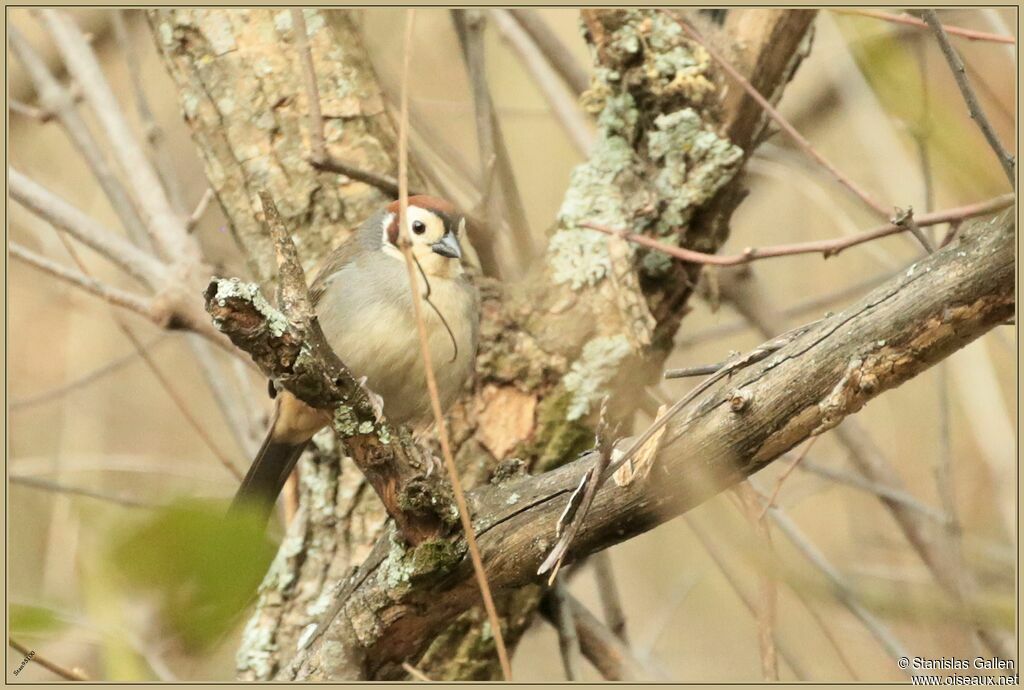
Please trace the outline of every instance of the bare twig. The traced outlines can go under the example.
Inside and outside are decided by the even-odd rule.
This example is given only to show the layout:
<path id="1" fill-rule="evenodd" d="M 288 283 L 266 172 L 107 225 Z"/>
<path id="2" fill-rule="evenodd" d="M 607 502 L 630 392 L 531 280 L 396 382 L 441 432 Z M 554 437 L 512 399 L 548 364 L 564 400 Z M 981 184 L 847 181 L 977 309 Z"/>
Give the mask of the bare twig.
<path id="1" fill-rule="evenodd" d="M 32 655 L 32 662 L 37 664 L 66 680 L 75 681 L 87 681 L 90 679 L 77 668 L 68 669 L 39 654 L 9 637 L 8 644 L 14 649 L 25 656 Z"/>
<path id="2" fill-rule="evenodd" d="M 576 660 L 580 651 L 576 628 L 568 600 L 568 594 L 565 583 L 561 580 L 556 580 L 552 588 L 548 593 L 555 615 L 556 626 L 560 656 L 566 680 L 575 682 L 579 677 Z"/>
<path id="3" fill-rule="evenodd" d="M 388 176 L 363 169 L 332 156 L 328 157 L 322 160 L 310 160 L 311 165 L 319 170 L 336 173 L 377 188 L 392 198 L 398 198 L 398 186 L 396 181 Z"/>
<path id="4" fill-rule="evenodd" d="M 605 426 L 605 408 L 602 404 L 601 414 L 594 452 L 598 460 L 585 471 L 576 489 L 567 499 L 566 506 L 559 519 L 556 533 L 558 537 L 555 544 L 537 570 L 538 576 L 549 573 L 548 586 L 553 584 L 575 537 L 584 523 L 602 482 L 603 476 L 610 463 L 613 447 L 611 436 Z"/>
<path id="5" fill-rule="evenodd" d="M 219 461 L 235 478 L 240 480 L 242 475 L 226 455 L 222 453 L 210 435 L 192 412 L 191 408 L 181 395 L 175 389 L 170 381 L 157 364 L 155 360 L 142 342 L 120 317 L 118 313 L 111 309 L 110 314 L 116 325 L 129 340 L 187 422 Z M 75 249 L 63 234 L 58 233 L 58 237 L 73 260 L 83 274 L 90 276 L 89 271 Z"/>
<path id="6" fill-rule="evenodd" d="M 766 570 L 758 575 L 760 587 L 760 604 L 757 609 L 758 636 L 763 681 L 776 683 L 779 679 L 778 656 L 774 641 L 777 616 L 778 596 L 774 575 Z M 739 499 L 743 512 L 750 523 L 756 535 L 763 541 L 766 548 L 772 550 L 771 534 L 764 521 L 764 515 L 766 508 L 762 511 L 757 494 L 748 481 L 739 483 L 733 490 Z"/>
<path id="7" fill-rule="evenodd" d="M 789 539 L 812 565 L 823 574 L 829 582 L 837 597 L 861 622 L 895 661 L 908 656 L 907 651 L 887 626 L 878 619 L 861 604 L 854 591 L 842 576 L 817 548 L 809 541 L 787 515 L 778 508 L 769 506 L 768 513 L 774 523 Z M 748 480 L 753 488 L 758 489 L 752 478 Z"/>
<path id="8" fill-rule="evenodd" d="M 780 311 L 780 316 L 788 319 L 805 316 L 813 313 L 818 314 L 825 308 L 854 297 L 859 296 L 892 277 L 892 272 L 875 276 L 849 285 L 832 292 L 802 300 Z M 753 327 L 746 318 L 738 318 L 697 332 L 687 337 L 677 339 L 676 346 L 682 348 L 708 341 L 727 337 L 744 331 Z"/>
<path id="9" fill-rule="evenodd" d="M 833 13 L 841 14 L 865 16 L 889 22 L 921 28 L 930 28 L 926 22 L 905 13 L 895 14 L 876 10 L 843 8 L 830 8 Z M 1013 45 L 1017 42 L 1013 36 L 985 32 L 951 25 L 942 24 L 946 33 L 972 40 L 993 42 Z"/>
<path id="10" fill-rule="evenodd" d="M 399 191 L 397 181 L 387 176 L 365 170 L 335 158 L 327 150 L 318 84 L 303 9 L 293 8 L 290 10 L 296 38 L 296 42 L 301 62 L 307 103 L 311 146 L 310 164 L 318 170 L 344 175 L 350 178 L 377 188 L 393 198 L 397 198 Z"/>
<path id="11" fill-rule="evenodd" d="M 50 71 L 45 61 L 15 27 L 9 26 L 8 33 L 10 46 L 30 77 L 44 111 L 57 119 L 90 168 L 126 231 L 135 243 L 144 246 L 141 242 L 146 236 L 142 222 L 124 187 L 114 172 L 78 110 L 74 98 L 69 89 L 60 84 Z"/>
<path id="12" fill-rule="evenodd" d="M 194 230 L 205 214 L 211 202 L 215 197 L 215 193 L 213 189 L 208 187 L 204 192 L 194 209 L 187 219 L 185 224 L 186 230 L 190 232 Z"/>
<path id="13" fill-rule="evenodd" d="M 70 486 L 44 479 L 9 474 L 8 478 L 11 484 L 20 485 L 31 488 L 55 493 L 80 496 L 118 505 L 125 507 L 151 509 L 156 509 L 157 505 L 86 488 Z"/>
<path id="14" fill-rule="evenodd" d="M 44 124 L 52 121 L 55 117 L 53 113 L 38 107 L 33 106 L 13 98 L 9 98 L 7 102 L 9 110 L 13 113 L 32 119 Z M 10 32 L 14 27 L 9 27 Z"/>
<path id="15" fill-rule="evenodd" d="M 758 517 L 758 521 L 763 520 L 769 507 L 773 507 L 781 490 L 783 484 L 797 466 L 804 460 L 811 448 L 821 435 L 814 435 L 806 443 L 801 451 L 795 457 L 791 463 L 786 467 L 777 480 L 771 495 Z"/>
<path id="16" fill-rule="evenodd" d="M 575 627 L 575 631 L 581 652 L 607 681 L 645 681 L 662 680 L 664 676 L 657 673 L 644 661 L 640 659 L 591 612 L 568 592 L 565 592 L 565 601 Z M 552 609 L 550 597 L 545 597 L 541 604 L 541 612 L 553 625 L 557 625 L 557 613 Z"/>
<path id="17" fill-rule="evenodd" d="M 142 296 L 111 286 L 35 253 L 19 244 L 12 241 L 8 243 L 9 255 L 43 272 L 100 298 L 112 305 L 123 308 L 143 316 L 161 325 L 166 316 L 153 309 L 152 301 Z"/>
<path id="18" fill-rule="evenodd" d="M 724 577 L 726 581 L 752 617 L 757 620 L 758 610 L 753 597 L 741 583 L 739 579 L 729 566 L 717 542 L 693 516 L 687 514 L 682 517 Z M 773 631 L 773 640 L 781 656 L 799 680 L 809 680 L 809 675 L 799 662 L 798 650 L 790 645 L 786 640 L 778 635 L 778 631 Z"/>
<path id="19" fill-rule="evenodd" d="M 43 404 L 60 398 L 75 390 L 82 388 L 102 378 L 119 370 L 125 366 L 134 362 L 139 356 L 138 352 L 133 350 L 73 380 L 50 389 L 22 398 L 14 398 L 9 401 L 9 408 L 13 410 Z M 144 345 L 147 350 L 151 349 L 165 341 L 169 333 L 163 332 L 148 340 Z"/>
<path id="20" fill-rule="evenodd" d="M 126 10 L 115 10 L 113 14 L 113 26 L 116 39 L 120 46 L 129 76 L 137 113 L 143 129 L 143 134 L 151 150 L 155 168 L 172 207 L 176 209 L 184 208 L 183 197 L 179 180 L 174 168 L 174 164 L 164 144 L 165 139 L 164 134 L 156 119 L 145 95 L 144 80 L 141 73 L 141 57 L 136 50 L 128 30 Z"/>
<path id="21" fill-rule="evenodd" d="M 559 79 L 554 67 L 528 33 L 512 16 L 508 10 L 492 9 L 490 13 L 502 37 L 511 47 L 517 55 L 554 112 L 555 116 L 579 153 L 585 157 L 593 145 L 594 137 L 591 124 L 581 111 L 574 97 Z"/>
<path id="22" fill-rule="evenodd" d="M 94 51 L 76 24 L 61 10 L 34 10 L 42 19 L 71 74 L 82 87 L 84 96 L 102 126 L 111 150 L 118 161 L 140 210 L 146 228 L 155 245 L 167 261 L 184 266 L 198 262 L 198 249 L 185 232 L 183 221 L 172 208 L 159 179 L 142 148 L 131 134 L 131 129 L 105 76 Z"/>
<path id="23" fill-rule="evenodd" d="M 945 524 L 946 516 L 941 512 L 924 504 L 907 492 L 879 483 L 871 481 L 860 476 L 849 474 L 805 461 L 800 464 L 800 470 L 814 474 L 831 481 L 873 494 L 878 497 L 901 505 L 909 509 L 917 512 L 940 525 Z"/>
<path id="24" fill-rule="evenodd" d="M 947 34 L 934 10 L 923 10 L 923 17 L 933 31 L 951 70 L 972 118 L 982 132 L 1003 168 L 1011 187 L 1015 186 L 1015 159 L 1003 146 L 983 110 L 980 106 L 966 75 L 964 63 L 952 45 Z"/>
<path id="25" fill-rule="evenodd" d="M 166 269 L 157 259 L 101 225 L 90 217 L 55 194 L 29 178 L 13 167 L 9 167 L 9 191 L 12 198 L 36 215 L 60 230 L 69 234 L 99 253 L 130 275 L 151 288 L 158 289 L 166 279 Z"/>
<path id="26" fill-rule="evenodd" d="M 612 568 L 611 559 L 607 551 L 602 551 L 593 555 L 590 560 L 593 565 L 604 619 L 608 627 L 619 639 L 628 644 L 625 617 L 617 585 Z"/>
<path id="27" fill-rule="evenodd" d="M 417 680 L 423 682 L 432 682 L 430 678 L 420 670 L 408 662 L 402 662 L 402 668 L 411 676 Z"/>
<path id="28" fill-rule="evenodd" d="M 907 224 L 899 225 L 891 222 L 849 237 L 745 249 L 742 254 L 728 255 L 709 254 L 667 244 L 646 236 L 585 221 L 581 226 L 611 235 L 617 235 L 627 240 L 661 252 L 683 261 L 708 265 L 731 266 L 744 264 L 763 259 L 804 254 L 821 254 L 826 258 L 833 256 L 851 247 L 909 230 Z M 922 215 L 916 219 L 917 226 L 922 227 L 961 220 L 995 212 L 1014 205 L 1014 194 L 1006 194 L 983 202 Z"/>
<path id="29" fill-rule="evenodd" d="M 555 71 L 577 96 L 589 87 L 590 80 L 587 72 L 555 34 L 535 9 L 516 8 L 508 10 L 530 37 Z"/>
<path id="30" fill-rule="evenodd" d="M 472 90 L 481 176 L 485 182 L 484 189 L 488 188 L 487 179 L 492 174 L 496 176 L 501 194 L 489 194 L 481 199 L 485 212 L 487 227 L 493 233 L 507 221 L 516 255 L 506 258 L 506 263 L 521 271 L 533 252 L 528 220 L 516 181 L 510 158 L 486 78 L 484 43 L 485 14 L 479 9 L 452 10 L 452 15 Z M 506 209 L 500 207 L 503 199 Z"/>
<path id="31" fill-rule="evenodd" d="M 678 21 L 683 30 L 691 39 L 700 44 L 723 70 L 746 91 L 748 95 L 760 105 L 773 121 L 795 141 L 799 147 L 833 175 L 837 181 L 855 195 L 868 207 L 881 217 L 886 218 L 890 215 L 889 210 L 860 187 L 829 161 L 773 107 L 771 103 L 723 56 L 716 50 L 687 22 L 674 17 L 671 13 L 667 13 Z"/>
<path id="32" fill-rule="evenodd" d="M 399 210 L 400 244 L 406 263 L 415 317 L 432 411 L 445 465 L 449 476 L 476 578 L 490 625 L 504 679 L 511 682 L 511 667 L 498 614 L 494 604 L 465 496 L 451 449 L 447 426 L 440 400 L 423 313 L 422 297 L 407 227 L 408 201 L 408 118 L 409 78 L 415 10 L 407 9 L 404 32 L 399 138 Z"/>

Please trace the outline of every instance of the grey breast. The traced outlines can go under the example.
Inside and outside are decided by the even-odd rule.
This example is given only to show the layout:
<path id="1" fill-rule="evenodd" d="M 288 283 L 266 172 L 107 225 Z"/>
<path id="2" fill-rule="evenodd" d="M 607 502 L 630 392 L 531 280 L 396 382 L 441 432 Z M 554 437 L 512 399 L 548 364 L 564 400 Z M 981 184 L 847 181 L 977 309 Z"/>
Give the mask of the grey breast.
<path id="1" fill-rule="evenodd" d="M 325 335 L 336 352 L 357 377 L 365 376 L 369 387 L 384 398 L 384 413 L 392 423 L 418 425 L 432 420 L 430 404 L 406 269 L 399 260 L 377 252 L 359 254 L 323 281 L 325 288 L 316 308 Z M 461 314 L 445 313 L 458 343 L 458 356 L 453 363 L 451 339 L 441 322 L 429 307 L 425 310 L 429 344 L 443 407 L 450 405 L 471 373 L 475 352 L 476 317 L 475 290 L 464 281 L 442 281 L 434 281 L 434 291 L 437 296 L 446 296 L 443 312 L 457 310 Z"/>

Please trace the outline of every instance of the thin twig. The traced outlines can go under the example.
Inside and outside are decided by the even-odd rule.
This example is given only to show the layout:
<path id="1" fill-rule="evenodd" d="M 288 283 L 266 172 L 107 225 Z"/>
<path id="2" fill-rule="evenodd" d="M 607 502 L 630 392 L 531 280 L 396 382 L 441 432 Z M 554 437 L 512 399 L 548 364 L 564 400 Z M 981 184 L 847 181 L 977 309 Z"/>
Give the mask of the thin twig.
<path id="1" fill-rule="evenodd" d="M 14 640 L 10 636 L 7 643 L 14 649 L 25 656 L 32 655 L 31 661 L 52 672 L 65 680 L 76 681 L 89 681 L 89 677 L 76 668 L 68 669 L 54 662 Z"/>
<path id="2" fill-rule="evenodd" d="M 580 651 L 607 681 L 643 681 L 664 680 L 666 676 L 652 668 L 650 663 L 638 658 L 629 647 L 616 636 L 582 604 L 566 591 L 565 600 L 573 621 Z M 550 598 L 544 598 L 541 605 L 541 612 L 553 625 L 557 625 L 557 614 L 550 605 Z"/>
<path id="3" fill-rule="evenodd" d="M 113 24 L 115 37 L 121 49 L 129 76 L 137 113 L 143 129 L 144 137 L 151 151 L 154 166 L 172 207 L 181 210 L 184 206 L 181 185 L 172 159 L 166 146 L 163 130 L 158 123 L 145 93 L 144 80 L 141 70 L 142 62 L 141 57 L 136 50 L 127 26 L 127 10 L 114 10 L 113 15 Z"/>
<path id="4" fill-rule="evenodd" d="M 684 514 L 683 519 L 725 579 L 751 616 L 757 620 L 757 607 L 752 596 L 744 587 L 738 577 L 728 565 L 717 541 L 712 537 L 692 514 Z M 774 642 L 781 656 L 799 680 L 809 680 L 809 675 L 800 663 L 796 648 L 789 645 L 786 640 L 778 635 L 778 631 L 773 631 Z"/>
<path id="5" fill-rule="evenodd" d="M 69 71 L 82 87 L 84 96 L 102 127 L 113 154 L 117 160 L 138 205 L 146 228 L 155 246 L 168 262 L 185 265 L 198 261 L 198 249 L 185 232 L 183 220 L 173 209 L 159 179 L 143 149 L 132 135 L 132 131 L 94 51 L 79 28 L 65 12 L 51 9 L 34 10 L 42 19 Z"/>
<path id="6" fill-rule="evenodd" d="M 310 160 L 311 165 L 316 169 L 343 175 L 357 181 L 375 187 L 390 197 L 398 198 L 398 185 L 396 180 L 388 176 L 363 169 L 341 160 L 333 156 L 329 156 L 322 160 Z"/>
<path id="7" fill-rule="evenodd" d="M 7 102 L 9 110 L 13 113 L 21 115 L 28 118 L 36 120 L 41 123 L 48 123 L 54 119 L 53 113 L 38 107 L 33 106 L 13 98 L 9 98 Z M 10 32 L 14 27 L 9 27 Z M 12 47 L 13 49 L 13 42 L 11 42 Z"/>
<path id="8" fill-rule="evenodd" d="M 15 27 L 11 26 L 8 30 L 9 43 L 32 82 L 41 106 L 58 121 L 89 167 L 129 236 L 139 247 L 146 247 L 146 231 L 134 205 L 79 111 L 71 91 L 60 83 L 51 72 L 45 61 Z"/>
<path id="9" fill-rule="evenodd" d="M 553 66 L 522 26 L 516 21 L 508 10 L 500 9 L 492 9 L 490 13 L 502 37 L 514 51 L 547 101 L 557 119 L 579 153 L 585 157 L 592 147 L 594 140 L 591 124 L 582 112 L 574 96 L 561 81 Z"/>
<path id="10" fill-rule="evenodd" d="M 22 398 L 14 398 L 9 401 L 9 409 L 14 410 L 39 405 L 60 398 L 73 391 L 84 387 L 134 362 L 139 356 L 138 352 L 133 350 L 73 380 L 50 389 Z M 144 344 L 145 348 L 149 350 L 165 341 L 171 332 L 161 332 Z"/>
<path id="11" fill-rule="evenodd" d="M 70 486 L 44 479 L 9 474 L 8 479 L 11 484 L 20 485 L 35 489 L 62 494 L 81 496 L 125 507 L 151 509 L 155 509 L 160 506 L 154 504 L 86 488 Z"/>
<path id="12" fill-rule="evenodd" d="M 43 187 L 14 168 L 8 167 L 9 192 L 12 198 L 37 216 L 96 251 L 137 280 L 153 289 L 161 287 L 166 277 L 166 269 L 159 260 L 103 226 L 56 194 Z"/>
<path id="13" fill-rule="evenodd" d="M 563 80 L 577 96 L 588 88 L 591 81 L 587 72 L 552 30 L 535 9 L 516 8 L 507 10 L 527 33 L 550 64 Z"/>
<path id="14" fill-rule="evenodd" d="M 566 680 L 575 681 L 579 679 L 579 675 L 576 661 L 580 651 L 576 628 L 568 601 L 568 594 L 564 581 L 557 579 L 548 595 L 551 599 L 552 607 L 555 613 L 556 627 L 560 657 Z"/>
<path id="15" fill-rule="evenodd" d="M 612 568 L 610 555 L 607 550 L 602 550 L 592 556 L 590 560 L 594 568 L 599 597 L 605 622 L 609 628 L 619 639 L 628 644 L 625 617 L 617 585 Z"/>
<path id="16" fill-rule="evenodd" d="M 190 232 L 194 230 L 205 214 L 210 204 L 215 197 L 215 193 L 213 189 L 208 187 L 204 192 L 194 209 L 187 219 L 185 224 L 186 230 Z"/>
<path id="17" fill-rule="evenodd" d="M 666 11 L 667 16 L 673 16 L 688 36 L 703 47 L 719 66 L 753 98 L 777 125 L 793 139 L 799 147 L 833 175 L 838 182 L 845 187 L 878 215 L 886 219 L 891 213 L 886 207 L 876 200 L 828 160 L 801 134 L 788 121 L 767 99 L 763 97 L 751 83 L 723 56 L 708 43 L 688 22 L 681 20 Z"/>
<path id="18" fill-rule="evenodd" d="M 445 465 L 449 476 L 475 574 L 486 611 L 504 679 L 511 682 L 511 668 L 499 617 L 495 606 L 475 535 L 468 506 L 451 449 L 448 431 L 440 401 L 435 373 L 431 359 L 429 344 L 423 313 L 422 297 L 407 227 L 408 201 L 408 118 L 409 78 L 415 10 L 407 9 L 404 32 L 399 139 L 399 208 L 400 244 L 406 263 L 415 317 L 432 411 Z"/>
<path id="19" fill-rule="evenodd" d="M 934 33 L 963 97 L 971 117 L 976 123 L 997 156 L 1011 186 L 1015 187 L 1015 177 L 1014 173 L 1015 159 L 1004 147 L 980 105 L 966 75 L 964 63 L 951 43 L 947 34 L 934 10 L 923 10 L 923 17 Z"/>
<path id="20" fill-rule="evenodd" d="M 785 480 L 790 476 L 793 471 L 806 457 L 808 453 L 820 436 L 820 434 L 811 437 L 805 444 L 803 448 L 790 464 L 786 467 L 777 480 L 771 495 L 758 517 L 759 521 L 763 520 L 769 508 L 774 506 Z"/>
<path id="21" fill-rule="evenodd" d="M 780 316 L 789 319 L 806 316 L 812 313 L 819 315 L 822 309 L 860 295 L 893 277 L 894 273 L 885 273 L 844 287 L 832 292 L 802 300 L 780 311 Z M 730 336 L 744 331 L 753 327 L 747 318 L 737 318 L 677 340 L 675 345 L 679 348 L 691 347 L 697 344 Z"/>
<path id="22" fill-rule="evenodd" d="M 779 681 L 778 656 L 774 640 L 777 615 L 778 599 L 777 588 L 773 574 L 766 569 L 758 574 L 760 593 L 760 605 L 757 610 L 758 635 L 762 672 L 762 679 L 766 682 L 775 682 Z M 760 509 L 757 493 L 747 480 L 734 486 L 734 493 L 739 499 L 744 514 L 758 537 L 763 541 L 766 548 L 773 554 L 773 547 L 770 531 L 764 521 L 764 510 Z"/>
<path id="23" fill-rule="evenodd" d="M 928 24 L 922 20 L 904 13 L 899 15 L 881 11 L 865 9 L 837 8 L 830 8 L 831 12 L 839 14 L 856 15 L 874 18 L 888 22 L 911 26 L 919 28 L 929 28 Z M 946 33 L 977 41 L 986 41 L 1013 45 L 1017 40 L 1012 36 L 990 33 L 951 25 L 942 24 Z"/>
<path id="24" fill-rule="evenodd" d="M 242 474 L 231 461 L 217 446 L 213 439 L 193 413 L 190 406 L 176 390 L 171 382 L 159 367 L 149 351 L 138 337 L 120 317 L 118 313 L 111 309 L 110 314 L 116 325 L 128 339 L 188 423 L 217 459 L 236 479 L 241 480 Z M 75 263 L 84 274 L 90 276 L 89 271 L 75 249 L 63 234 L 58 233 L 58 237 Z"/>
<path id="25" fill-rule="evenodd" d="M 291 8 L 290 12 L 303 73 L 304 85 L 306 93 L 312 155 L 313 160 L 321 161 L 327 159 L 323 120 L 320 105 L 320 100 L 314 65 L 310 48 L 303 8 Z"/>
<path id="26" fill-rule="evenodd" d="M 627 450 L 606 468 L 604 477 L 611 476 L 616 470 L 635 456 L 643 446 L 685 407 L 716 383 L 728 376 L 769 356 L 797 338 L 818 322 L 810 323 L 799 326 L 743 354 L 738 354 L 726 362 L 712 374 L 677 401 L 662 415 L 658 416 L 646 430 L 633 440 Z"/>
<path id="27" fill-rule="evenodd" d="M 944 525 L 947 517 L 941 512 L 923 503 L 908 493 L 880 483 L 871 481 L 862 477 L 812 463 L 806 460 L 800 464 L 800 470 L 820 476 L 830 481 L 863 491 L 913 510 L 933 521 L 940 525 Z"/>
<path id="28" fill-rule="evenodd" d="M 159 324 L 164 317 L 154 311 L 152 301 L 143 296 L 111 286 L 35 253 L 23 246 L 12 241 L 8 245 L 10 256 L 62 281 L 79 288 L 90 294 L 100 298 L 112 305 L 129 310 Z"/>
<path id="29" fill-rule="evenodd" d="M 768 507 L 768 513 L 772 520 L 809 562 L 826 577 L 838 598 L 862 623 L 895 661 L 908 656 L 908 652 L 894 635 L 890 629 L 862 605 L 852 588 L 841 574 L 809 540 L 804 536 L 802 532 L 783 511 L 776 507 Z M 754 478 L 749 478 L 750 485 L 757 490 Z"/>
<path id="30" fill-rule="evenodd" d="M 432 682 L 432 680 L 423 672 L 408 662 L 402 662 L 402 668 L 411 676 L 417 680 L 423 682 Z"/>
<path id="31" fill-rule="evenodd" d="M 533 253 L 532 238 L 525 208 L 519 191 L 511 161 L 486 77 L 484 42 L 485 14 L 479 9 L 452 10 L 452 16 L 461 47 L 473 98 L 479 157 L 479 164 L 485 190 L 488 174 L 496 174 L 501 194 L 488 194 L 481 199 L 485 212 L 487 226 L 493 234 L 506 220 L 510 230 L 514 255 L 505 257 L 504 263 L 522 271 Z M 504 210 L 500 201 L 504 201 Z"/>
<path id="32" fill-rule="evenodd" d="M 833 256 L 848 248 L 909 230 L 906 225 L 899 225 L 891 222 L 849 237 L 744 249 L 742 254 L 728 255 L 709 254 L 667 244 L 643 235 L 590 222 L 582 222 L 580 226 L 608 234 L 619 236 L 627 240 L 658 251 L 683 261 L 707 265 L 730 266 L 745 264 L 762 259 L 805 254 L 821 254 L 826 258 Z M 1014 194 L 1006 194 L 983 202 L 922 215 L 916 219 L 917 227 L 923 227 L 966 219 L 995 212 L 1014 205 Z"/>
<path id="33" fill-rule="evenodd" d="M 303 75 L 304 87 L 307 103 L 311 149 L 309 162 L 315 169 L 343 175 L 357 181 L 376 187 L 392 198 L 397 198 L 399 191 L 397 181 L 392 178 L 357 167 L 334 157 L 327 150 L 318 84 L 303 9 L 299 8 L 290 9 Z"/>

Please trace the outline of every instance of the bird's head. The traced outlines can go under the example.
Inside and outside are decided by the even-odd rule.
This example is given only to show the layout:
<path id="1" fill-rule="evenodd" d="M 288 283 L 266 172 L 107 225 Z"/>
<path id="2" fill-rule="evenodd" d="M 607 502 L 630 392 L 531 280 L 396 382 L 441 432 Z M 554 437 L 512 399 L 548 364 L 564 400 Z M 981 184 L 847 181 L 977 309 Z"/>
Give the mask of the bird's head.
<path id="1" fill-rule="evenodd" d="M 411 251 L 426 274 L 446 277 L 456 275 L 462 272 L 461 260 L 463 255 L 460 240 L 465 231 L 465 219 L 452 204 L 443 199 L 425 195 L 409 196 L 406 235 L 411 243 Z M 382 249 L 388 254 L 404 261 L 399 245 L 402 234 L 399 230 L 399 200 L 387 205 L 380 227 Z"/>

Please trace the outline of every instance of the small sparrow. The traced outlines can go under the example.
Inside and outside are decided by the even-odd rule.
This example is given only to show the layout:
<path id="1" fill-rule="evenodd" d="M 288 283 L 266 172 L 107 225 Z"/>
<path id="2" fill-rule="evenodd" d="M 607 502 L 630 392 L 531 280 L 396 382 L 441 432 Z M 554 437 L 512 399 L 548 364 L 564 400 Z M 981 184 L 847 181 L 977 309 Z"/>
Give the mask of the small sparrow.
<path id="1" fill-rule="evenodd" d="M 433 419 L 405 258 L 399 246 L 399 204 L 396 200 L 367 219 L 346 242 L 333 251 L 325 260 L 309 291 L 320 325 L 329 344 L 357 379 L 365 377 L 365 386 L 383 398 L 383 413 L 390 423 L 424 429 Z M 413 196 L 408 199 L 407 234 L 418 267 L 416 271 L 423 300 L 422 307 L 442 408 L 448 409 L 472 374 L 478 340 L 479 308 L 478 294 L 463 270 L 460 237 L 465 231 L 465 220 L 448 201 L 429 196 Z M 268 517 L 285 482 L 310 438 L 331 421 L 331 411 L 313 408 L 286 391 L 280 392 L 267 436 L 236 495 L 231 509 L 246 505 Z"/>

